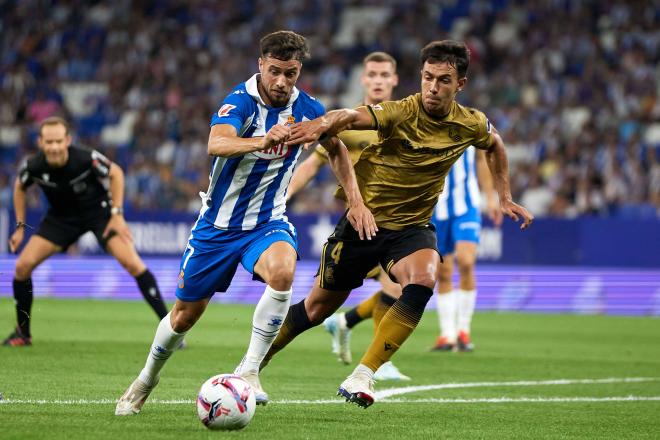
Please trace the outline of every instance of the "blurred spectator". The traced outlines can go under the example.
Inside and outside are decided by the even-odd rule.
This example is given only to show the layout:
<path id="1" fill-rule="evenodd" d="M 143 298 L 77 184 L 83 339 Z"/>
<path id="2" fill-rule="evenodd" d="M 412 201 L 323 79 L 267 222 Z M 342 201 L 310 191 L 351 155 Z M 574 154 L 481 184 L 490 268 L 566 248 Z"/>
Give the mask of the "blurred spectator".
<path id="1" fill-rule="evenodd" d="M 458 99 L 485 111 L 510 147 L 512 192 L 538 216 L 616 215 L 624 205 L 626 213 L 660 211 L 660 72 L 660 8 L 656 2 L 616 0 L 550 1 L 495 0 L 425 1 L 286 0 L 276 12 L 267 0 L 127 1 L 102 2 L 21 0 L 0 2 L 0 191 L 3 206 L 18 160 L 34 150 L 34 122 L 56 113 L 65 113 L 74 123 L 79 142 L 97 145 L 127 170 L 127 208 L 195 210 L 200 206 L 196 193 L 206 185 L 210 161 L 205 157 L 209 118 L 230 86 L 246 79 L 257 68 L 251 55 L 258 47 L 258 36 L 286 27 L 310 37 L 312 55 L 298 84 L 330 107 L 351 106 L 360 100 L 356 71 L 365 53 L 382 49 L 397 57 L 401 79 L 396 98 L 419 91 L 418 49 L 432 39 L 452 38 L 466 40 L 473 53 L 468 85 Z M 310 192 L 295 199 L 291 208 L 297 212 L 315 212 L 342 209 L 332 200 L 333 176 L 317 179 Z M 40 199 L 31 198 L 31 206 L 39 206 Z"/>

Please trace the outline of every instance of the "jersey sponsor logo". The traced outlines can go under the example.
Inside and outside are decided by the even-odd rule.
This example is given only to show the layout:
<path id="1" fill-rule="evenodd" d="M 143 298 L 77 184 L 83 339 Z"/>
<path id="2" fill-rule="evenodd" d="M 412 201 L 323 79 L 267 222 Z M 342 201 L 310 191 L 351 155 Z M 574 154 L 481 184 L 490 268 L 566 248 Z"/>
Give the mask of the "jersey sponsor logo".
<path id="1" fill-rule="evenodd" d="M 384 110 L 381 104 L 371 104 L 370 106 L 373 110 L 377 110 L 380 111 Z"/>
<path id="2" fill-rule="evenodd" d="M 430 147 L 424 146 L 414 145 L 407 139 L 402 139 L 401 142 L 401 147 L 407 150 L 423 153 L 427 153 L 436 156 L 442 157 L 442 158 L 460 155 L 467 147 L 463 145 L 458 145 L 446 147 L 441 146 L 437 147 Z"/>
<path id="3" fill-rule="evenodd" d="M 272 160 L 277 159 L 283 158 L 287 156 L 292 152 L 289 146 L 284 144 L 280 144 L 271 147 L 267 149 L 254 152 L 253 154 L 258 157 L 262 159 Z"/>
<path id="4" fill-rule="evenodd" d="M 230 111 L 236 108 L 236 106 L 234 105 L 228 104 L 224 104 L 218 111 L 217 113 L 218 117 L 223 117 L 228 116 L 230 115 Z"/>

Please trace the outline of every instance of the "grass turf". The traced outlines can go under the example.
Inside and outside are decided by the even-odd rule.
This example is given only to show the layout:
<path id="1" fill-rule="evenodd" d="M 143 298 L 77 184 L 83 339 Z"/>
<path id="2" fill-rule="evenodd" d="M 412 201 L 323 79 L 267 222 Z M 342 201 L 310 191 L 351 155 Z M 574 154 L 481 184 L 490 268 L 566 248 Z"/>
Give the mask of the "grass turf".
<path id="1" fill-rule="evenodd" d="M 114 417 L 114 403 L 98 403 L 117 399 L 141 369 L 156 326 L 155 318 L 142 302 L 56 300 L 37 298 L 33 310 L 33 346 L 24 348 L 0 347 L 0 390 L 6 402 L 0 405 L 0 439 L 76 439 L 80 438 L 147 439 L 211 438 L 274 439 L 414 438 L 658 438 L 660 431 L 660 401 L 588 402 L 567 401 L 476 403 L 474 399 L 505 398 L 561 399 L 565 398 L 660 397 L 660 320 L 652 318 L 482 313 L 475 315 L 473 331 L 477 350 L 472 354 L 427 352 L 437 332 L 436 314 L 427 312 L 416 331 L 393 360 L 414 381 L 377 383 L 377 390 L 404 386 L 457 383 L 641 377 L 656 378 L 648 381 L 554 385 L 497 385 L 428 390 L 394 396 L 409 402 L 392 403 L 378 402 L 366 410 L 343 403 L 320 404 L 312 401 L 335 399 L 336 388 L 353 367 L 339 364 L 330 352 L 330 339 L 322 329 L 313 329 L 298 338 L 276 358 L 262 374 L 262 383 L 274 402 L 258 409 L 250 426 L 239 432 L 211 432 L 198 423 L 193 403 L 171 404 L 148 402 L 140 415 L 133 417 Z M 232 371 L 249 341 L 252 307 L 212 304 L 188 337 L 189 348 L 172 356 L 150 400 L 193 400 L 202 381 L 215 374 Z M 372 325 L 370 321 L 354 328 L 352 344 L 356 362 L 371 338 Z M 12 301 L 3 298 L 0 302 L 0 321 L 8 334 L 14 319 Z M 62 404 L 54 401 L 82 399 L 95 403 Z M 442 403 L 430 399 L 465 399 L 466 403 Z M 282 403 L 296 398 L 310 403 Z M 19 403 L 37 399 L 43 403 Z"/>

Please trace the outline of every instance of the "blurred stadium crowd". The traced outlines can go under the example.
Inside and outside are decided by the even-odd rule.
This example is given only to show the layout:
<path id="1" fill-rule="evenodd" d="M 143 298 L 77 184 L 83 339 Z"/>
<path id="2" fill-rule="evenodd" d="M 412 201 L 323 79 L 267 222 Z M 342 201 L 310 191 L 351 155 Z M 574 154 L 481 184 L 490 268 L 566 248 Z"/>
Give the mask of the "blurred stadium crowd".
<path id="1" fill-rule="evenodd" d="M 197 192 L 207 186 L 209 163 L 206 153 L 209 119 L 226 93 L 257 70 L 258 37 L 276 29 L 291 29 L 309 37 L 312 54 L 297 85 L 331 107 L 356 105 L 362 99 L 359 78 L 360 62 L 366 53 L 383 49 L 398 58 L 400 83 L 394 94 L 398 99 L 419 90 L 419 49 L 431 40 L 447 38 L 467 40 L 472 52 L 468 86 L 458 101 L 484 110 L 503 136 L 509 148 L 513 196 L 538 216 L 574 217 L 580 215 L 660 217 L 660 4 L 656 1 L 604 0 L 492 0 L 397 1 L 287 0 L 274 4 L 268 0 L 156 0 L 150 1 L 0 0 L 0 206 L 10 206 L 13 178 L 21 158 L 35 151 L 35 122 L 53 114 L 64 115 L 74 122 L 77 143 L 95 147 L 123 166 L 127 176 L 127 208 L 134 210 L 198 210 Z M 317 178 L 313 189 L 297 197 L 292 208 L 295 212 L 319 212 L 342 209 L 332 198 L 334 179 L 328 171 Z M 35 195 L 29 202 L 34 208 L 43 202 Z"/>

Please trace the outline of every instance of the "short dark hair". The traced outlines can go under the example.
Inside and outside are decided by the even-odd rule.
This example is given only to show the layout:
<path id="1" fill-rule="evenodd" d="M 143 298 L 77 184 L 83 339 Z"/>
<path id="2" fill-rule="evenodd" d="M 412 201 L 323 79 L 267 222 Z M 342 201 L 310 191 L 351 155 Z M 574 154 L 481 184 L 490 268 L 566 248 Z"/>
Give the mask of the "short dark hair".
<path id="1" fill-rule="evenodd" d="M 270 56 L 279 60 L 286 61 L 294 59 L 302 62 L 310 56 L 309 50 L 306 39 L 302 36 L 292 31 L 283 31 L 285 30 L 271 33 L 263 37 L 260 41 L 261 58 Z"/>
<path id="2" fill-rule="evenodd" d="M 369 62 L 387 62 L 391 63 L 396 71 L 397 63 L 394 57 L 389 54 L 385 52 L 379 51 L 375 51 L 377 52 L 372 52 L 367 55 L 363 60 L 363 65 Z"/>
<path id="3" fill-rule="evenodd" d="M 40 122 L 39 127 L 39 136 L 41 136 L 43 127 L 46 126 L 57 125 L 61 125 L 65 127 L 65 131 L 66 135 L 70 135 L 70 126 L 68 122 L 64 118 L 57 116 L 52 116 L 46 118 Z"/>
<path id="4" fill-rule="evenodd" d="M 470 52 L 465 43 L 452 40 L 443 40 L 439 41 L 434 41 L 426 45 L 421 51 L 421 61 L 422 65 L 427 61 L 432 64 L 446 62 L 455 68 L 458 74 L 459 78 L 465 77 L 467 73 L 470 59 Z"/>

